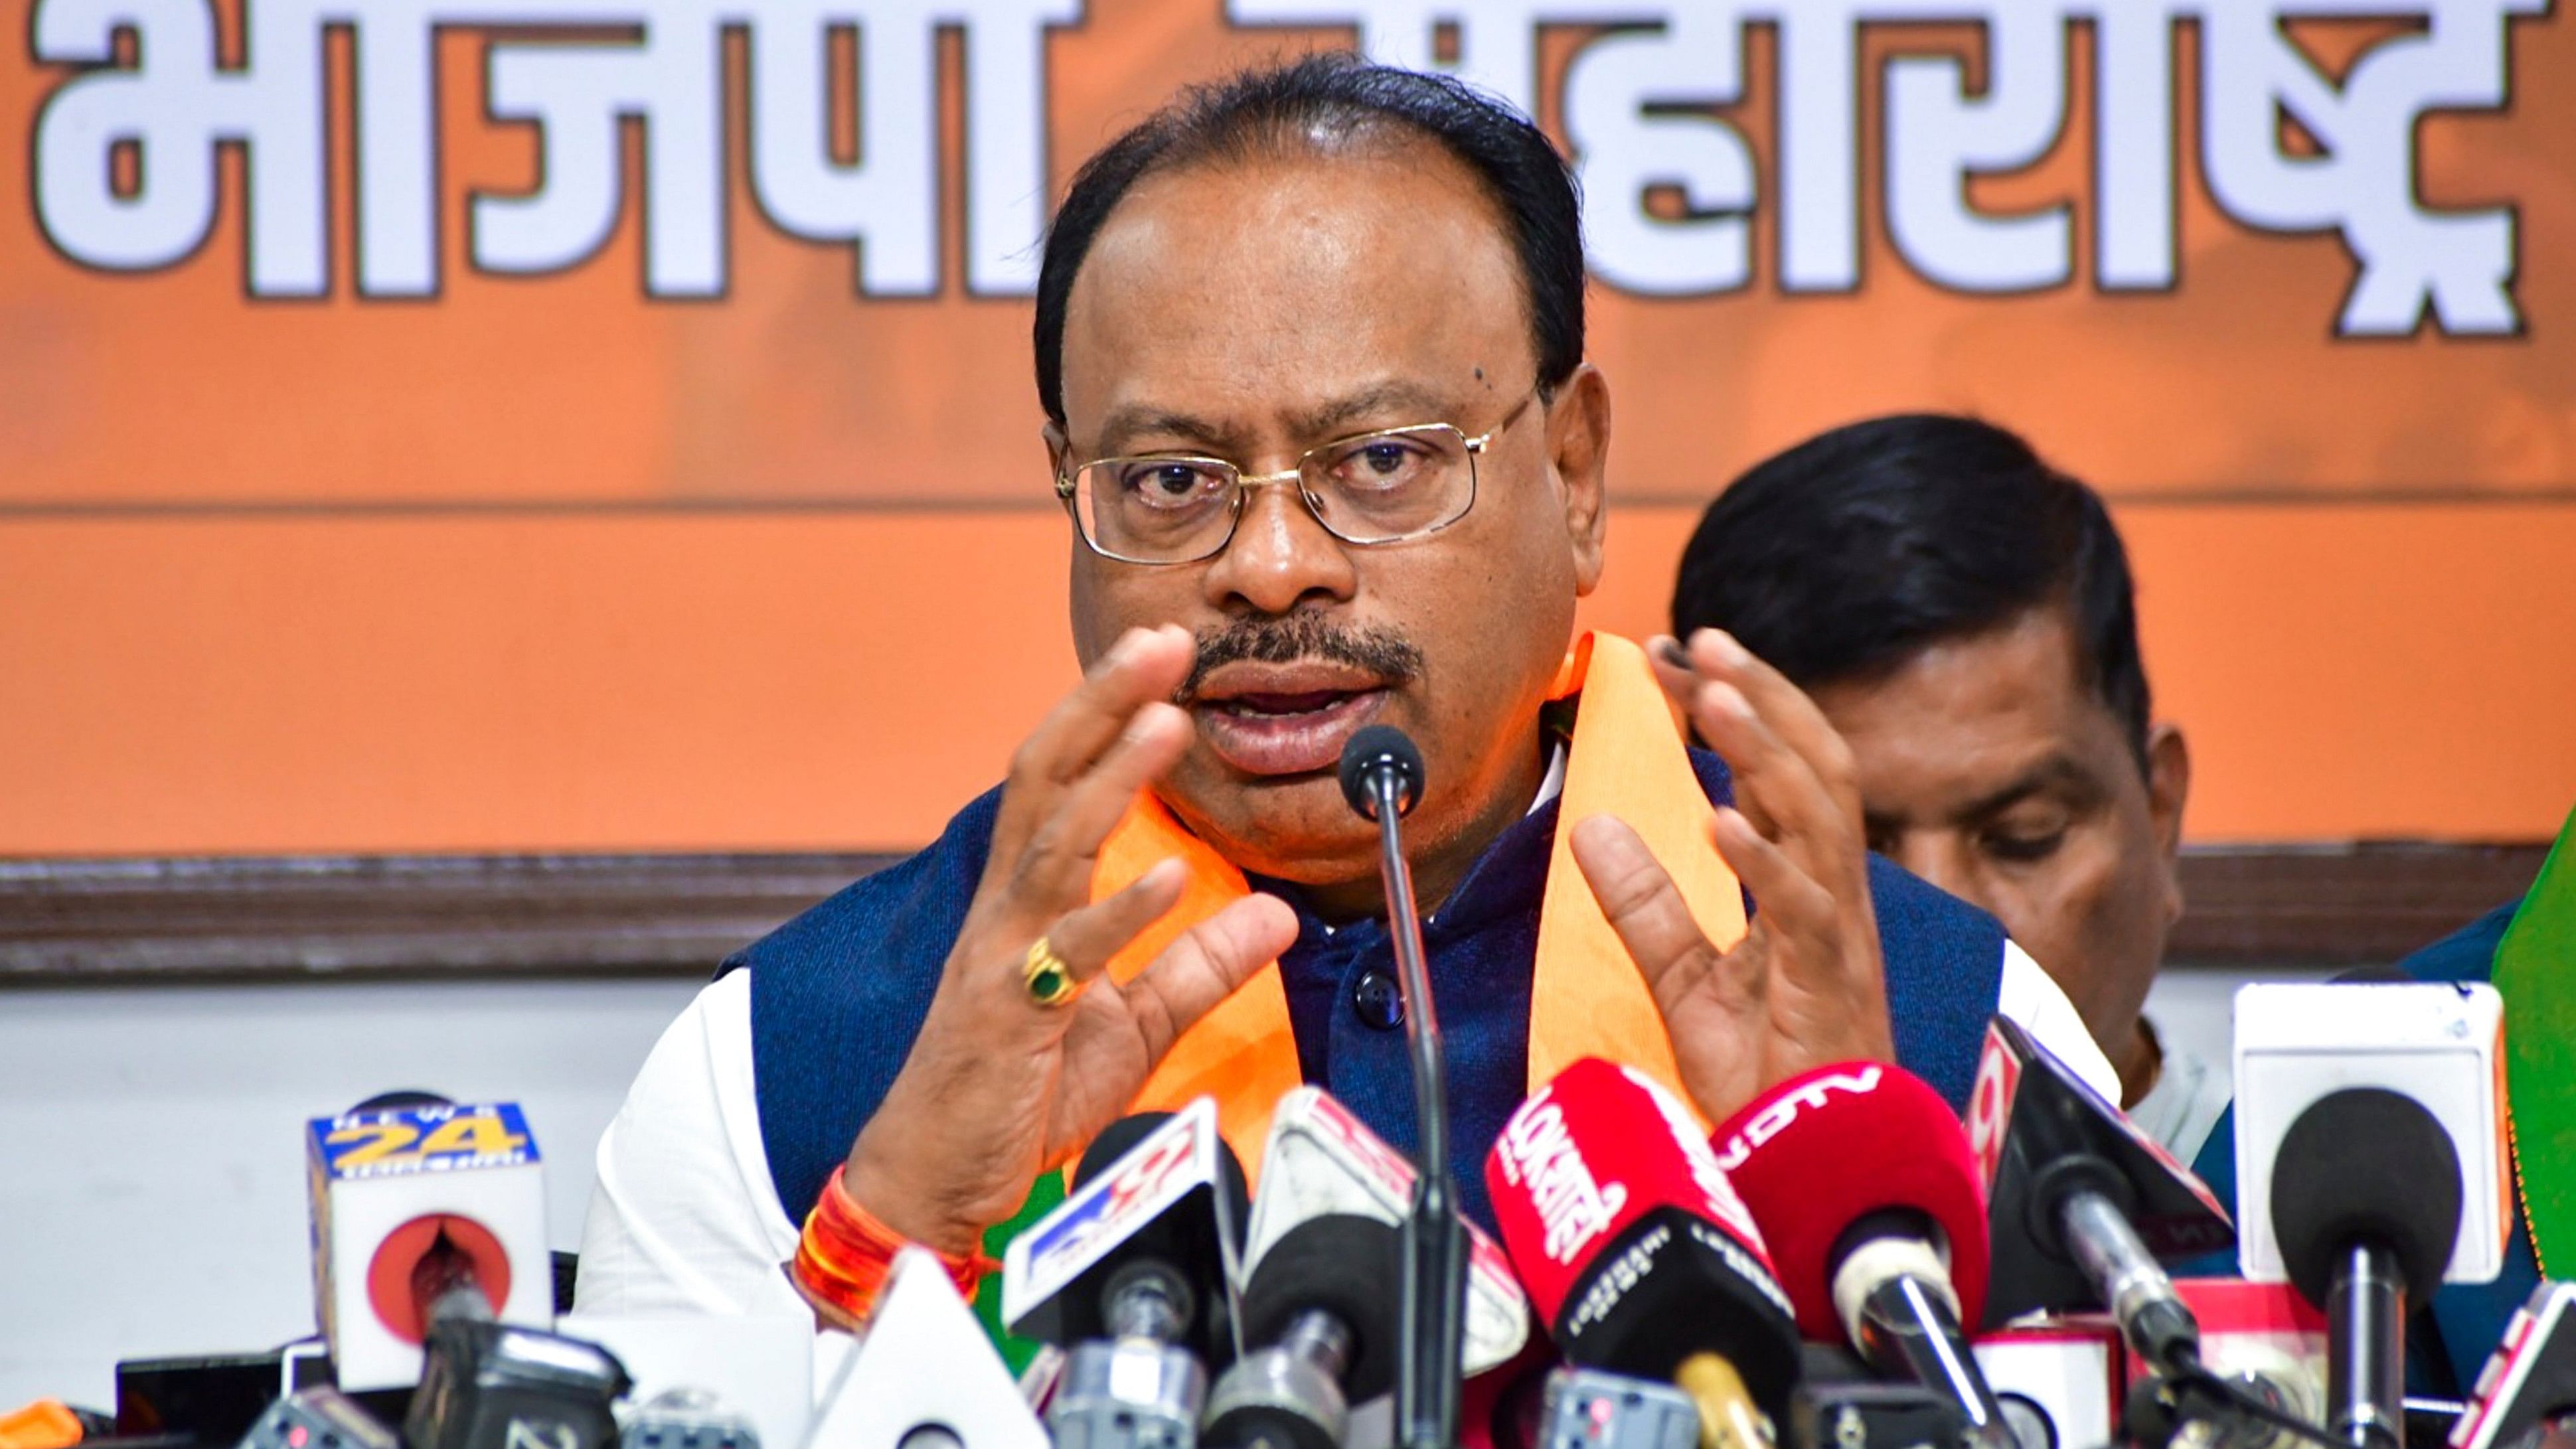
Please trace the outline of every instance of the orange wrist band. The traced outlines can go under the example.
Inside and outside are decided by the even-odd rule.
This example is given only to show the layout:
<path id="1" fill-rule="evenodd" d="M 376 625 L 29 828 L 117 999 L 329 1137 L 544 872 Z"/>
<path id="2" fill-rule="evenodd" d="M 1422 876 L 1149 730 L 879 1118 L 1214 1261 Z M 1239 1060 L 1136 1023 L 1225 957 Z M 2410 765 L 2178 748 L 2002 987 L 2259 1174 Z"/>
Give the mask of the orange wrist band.
<path id="1" fill-rule="evenodd" d="M 842 1168 L 835 1169 L 806 1219 L 790 1273 L 807 1298 L 848 1327 L 865 1322 L 890 1273 L 895 1256 L 909 1241 L 877 1219 L 846 1192 Z M 1000 1266 L 981 1252 L 960 1256 L 937 1254 L 961 1297 L 971 1302 L 981 1278 Z"/>

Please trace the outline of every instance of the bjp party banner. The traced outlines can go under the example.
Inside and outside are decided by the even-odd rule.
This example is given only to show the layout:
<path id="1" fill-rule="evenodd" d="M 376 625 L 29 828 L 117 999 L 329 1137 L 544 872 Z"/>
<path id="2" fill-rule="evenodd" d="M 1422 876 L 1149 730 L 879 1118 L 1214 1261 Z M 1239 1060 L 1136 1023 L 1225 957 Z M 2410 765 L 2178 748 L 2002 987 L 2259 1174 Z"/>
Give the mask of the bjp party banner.
<path id="1" fill-rule="evenodd" d="M 1586 622 L 1652 630 L 1696 510 L 1743 467 L 1822 428 L 1900 408 L 1973 411 L 2109 494 L 2137 561 L 2159 708 L 2195 731 L 2195 837 L 2541 836 L 2576 794 L 2576 26 L 2544 0 L 1378 0 L 22 0 L 14 47 L 1 42 L 0 460 L 0 853 L 907 845 L 926 839 L 1073 675 L 1061 614 L 1067 526 L 1048 485 L 1026 338 L 1047 208 L 1083 157 L 1184 86 L 1261 59 L 1335 45 L 1463 76 L 1538 116 L 1580 179 L 1593 285 L 1591 349 L 1616 399 L 1612 575 Z"/>

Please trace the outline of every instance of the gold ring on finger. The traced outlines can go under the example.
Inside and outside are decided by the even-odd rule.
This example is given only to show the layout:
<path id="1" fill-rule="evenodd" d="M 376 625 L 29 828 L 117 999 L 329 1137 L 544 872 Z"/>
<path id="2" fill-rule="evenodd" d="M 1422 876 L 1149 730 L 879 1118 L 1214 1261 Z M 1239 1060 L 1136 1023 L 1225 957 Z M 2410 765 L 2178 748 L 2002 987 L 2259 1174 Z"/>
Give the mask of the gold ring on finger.
<path id="1" fill-rule="evenodd" d="M 1029 949 L 1024 959 L 1022 971 L 1025 988 L 1031 1001 L 1038 1006 L 1052 1008 L 1069 1004 L 1080 991 L 1080 984 L 1075 978 L 1070 964 L 1056 952 L 1047 938 L 1042 935 Z"/>

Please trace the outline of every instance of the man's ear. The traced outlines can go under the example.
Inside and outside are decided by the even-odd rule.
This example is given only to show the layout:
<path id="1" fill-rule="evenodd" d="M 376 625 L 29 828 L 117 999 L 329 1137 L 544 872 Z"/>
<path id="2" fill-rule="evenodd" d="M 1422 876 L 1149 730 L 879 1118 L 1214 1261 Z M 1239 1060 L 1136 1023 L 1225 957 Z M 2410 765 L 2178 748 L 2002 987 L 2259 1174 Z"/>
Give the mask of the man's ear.
<path id="1" fill-rule="evenodd" d="M 2168 920 L 2178 919 L 2184 906 L 2177 867 L 2181 824 L 2190 784 L 2191 766 L 2187 743 L 2179 726 L 2168 722 L 2151 726 L 2146 744 L 2148 804 L 2156 845 L 2166 875 Z"/>
<path id="2" fill-rule="evenodd" d="M 1547 443 L 1552 474 L 1559 484 L 1580 597 L 1595 590 L 1602 574 L 1606 528 L 1606 464 L 1612 418 L 1610 398 L 1605 376 L 1589 362 L 1579 365 L 1556 392 L 1547 409 Z"/>
<path id="3" fill-rule="evenodd" d="M 1050 468 L 1049 476 L 1051 480 L 1063 477 L 1068 465 L 1070 445 L 1062 425 L 1050 419 L 1042 427 L 1042 438 L 1048 452 Z"/>

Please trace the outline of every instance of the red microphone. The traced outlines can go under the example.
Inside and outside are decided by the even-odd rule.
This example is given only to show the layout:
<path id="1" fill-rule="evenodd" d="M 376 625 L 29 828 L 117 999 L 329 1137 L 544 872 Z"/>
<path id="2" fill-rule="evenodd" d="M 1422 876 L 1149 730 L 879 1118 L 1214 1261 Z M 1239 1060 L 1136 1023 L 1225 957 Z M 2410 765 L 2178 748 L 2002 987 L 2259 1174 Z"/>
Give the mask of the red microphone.
<path id="1" fill-rule="evenodd" d="M 1602 1060 L 1576 1062 L 1513 1113 L 1486 1162 L 1486 1179 L 1504 1242 L 1533 1305 L 1568 1359 L 1580 1365 L 1675 1383 L 1694 1397 L 1711 1438 L 1755 1448 L 1771 1438 L 1754 1410 L 1781 1421 L 1800 1369 L 1791 1303 L 1777 1282 L 1760 1232 L 1686 1108 L 1649 1077 Z"/>
<path id="2" fill-rule="evenodd" d="M 1954 1400 L 1967 1418 L 1969 1442 L 2011 1445 L 2014 1438 L 1960 1328 L 1982 1312 L 1989 1258 L 1987 1205 L 1978 1164 L 1964 1129 L 1937 1091 L 1898 1066 L 1852 1061 L 1811 1071 L 1776 1086 L 1717 1129 L 1717 1157 L 1766 1235 L 1801 1330 L 1812 1339 L 1848 1341 L 1883 1375 L 1916 1380 Z"/>

